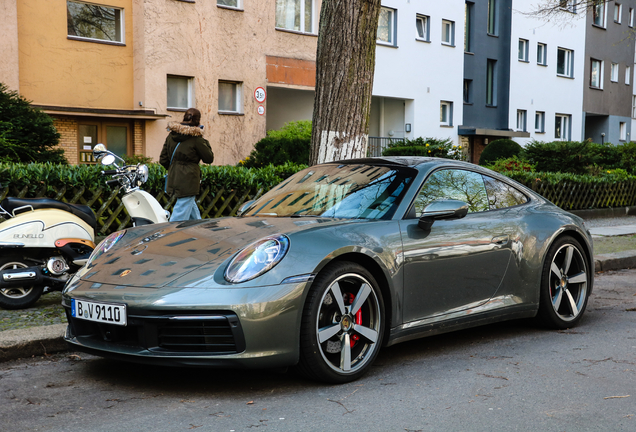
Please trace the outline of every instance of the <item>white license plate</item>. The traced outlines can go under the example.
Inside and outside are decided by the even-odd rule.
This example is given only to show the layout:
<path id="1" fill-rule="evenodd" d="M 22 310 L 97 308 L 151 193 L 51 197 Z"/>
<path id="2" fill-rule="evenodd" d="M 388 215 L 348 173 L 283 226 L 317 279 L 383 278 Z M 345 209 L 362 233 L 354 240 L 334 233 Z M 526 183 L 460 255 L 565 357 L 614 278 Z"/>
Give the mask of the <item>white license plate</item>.
<path id="1" fill-rule="evenodd" d="M 86 320 L 104 323 L 124 326 L 127 325 L 126 304 L 120 304 L 100 303 L 81 300 L 76 299 L 72 299 L 71 304 L 71 313 L 73 317 Z"/>

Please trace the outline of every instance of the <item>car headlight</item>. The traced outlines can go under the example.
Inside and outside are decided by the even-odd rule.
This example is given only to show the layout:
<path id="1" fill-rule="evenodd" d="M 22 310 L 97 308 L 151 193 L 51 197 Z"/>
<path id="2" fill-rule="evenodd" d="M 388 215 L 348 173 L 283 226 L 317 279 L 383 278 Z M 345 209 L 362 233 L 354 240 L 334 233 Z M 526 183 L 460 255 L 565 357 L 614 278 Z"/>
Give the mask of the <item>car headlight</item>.
<path id="1" fill-rule="evenodd" d="M 244 282 L 255 278 L 268 271 L 282 260 L 289 248 L 290 239 L 284 235 L 275 235 L 263 238 L 251 244 L 240 251 L 232 258 L 225 272 L 225 278 L 228 282 L 235 283 Z"/>
<path id="2" fill-rule="evenodd" d="M 111 234 L 107 237 L 101 242 L 99 244 L 92 253 L 88 260 L 86 264 L 87 268 L 89 266 L 98 258 L 103 254 L 109 251 L 125 234 L 127 230 L 122 230 Z"/>

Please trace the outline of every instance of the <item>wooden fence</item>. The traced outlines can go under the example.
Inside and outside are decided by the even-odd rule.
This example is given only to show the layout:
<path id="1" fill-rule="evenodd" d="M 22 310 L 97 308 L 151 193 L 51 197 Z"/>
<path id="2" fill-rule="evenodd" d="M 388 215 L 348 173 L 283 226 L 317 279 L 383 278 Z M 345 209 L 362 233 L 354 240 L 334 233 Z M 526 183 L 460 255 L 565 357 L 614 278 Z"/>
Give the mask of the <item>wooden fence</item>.
<path id="1" fill-rule="evenodd" d="M 632 180 L 613 183 L 581 183 L 564 181 L 556 184 L 534 181 L 526 185 L 556 205 L 566 210 L 573 210 L 599 208 L 610 208 L 632 206 L 636 205 L 636 181 Z"/>
<path id="2" fill-rule="evenodd" d="M 46 193 L 46 187 L 33 194 L 28 192 L 28 187 L 18 190 L 9 186 L 0 189 L 0 201 L 8 196 L 23 198 L 37 198 L 47 196 L 67 203 L 88 205 L 94 212 L 97 218 L 97 230 L 96 235 L 100 236 L 107 235 L 115 231 L 131 226 L 131 220 L 121 200 L 121 195 L 117 189 L 112 190 L 102 187 L 95 189 L 89 189 L 84 187 L 68 189 L 64 186 L 54 194 Z M 209 186 L 203 186 L 201 191 L 197 198 L 197 202 L 203 218 L 211 218 L 234 215 L 243 203 L 259 197 L 263 193 L 263 189 L 242 191 L 219 189 L 214 189 Z M 157 199 L 164 209 L 171 211 L 177 198 L 171 198 L 162 191 L 148 191 Z"/>

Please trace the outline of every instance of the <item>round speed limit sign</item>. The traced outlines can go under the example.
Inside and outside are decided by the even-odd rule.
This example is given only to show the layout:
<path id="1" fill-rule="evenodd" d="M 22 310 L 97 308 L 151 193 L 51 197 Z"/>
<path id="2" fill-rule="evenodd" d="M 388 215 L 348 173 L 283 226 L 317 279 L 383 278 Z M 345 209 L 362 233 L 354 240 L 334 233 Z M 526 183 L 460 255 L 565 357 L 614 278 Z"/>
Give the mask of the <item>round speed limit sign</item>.
<path id="1" fill-rule="evenodd" d="M 264 88 L 262 87 L 257 87 L 254 91 L 254 96 L 257 102 L 262 103 L 266 100 L 266 93 Z"/>

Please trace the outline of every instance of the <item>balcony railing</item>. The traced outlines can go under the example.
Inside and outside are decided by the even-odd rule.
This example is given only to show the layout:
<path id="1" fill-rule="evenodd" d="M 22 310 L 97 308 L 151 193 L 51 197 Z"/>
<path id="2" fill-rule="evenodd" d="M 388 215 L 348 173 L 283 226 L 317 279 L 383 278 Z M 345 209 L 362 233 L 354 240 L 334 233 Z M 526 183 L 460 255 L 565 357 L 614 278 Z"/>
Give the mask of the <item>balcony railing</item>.
<path id="1" fill-rule="evenodd" d="M 378 137 L 368 137 L 368 145 L 367 156 L 372 157 L 381 156 L 384 149 L 388 147 L 390 143 L 399 142 L 404 142 L 404 138 Z"/>

